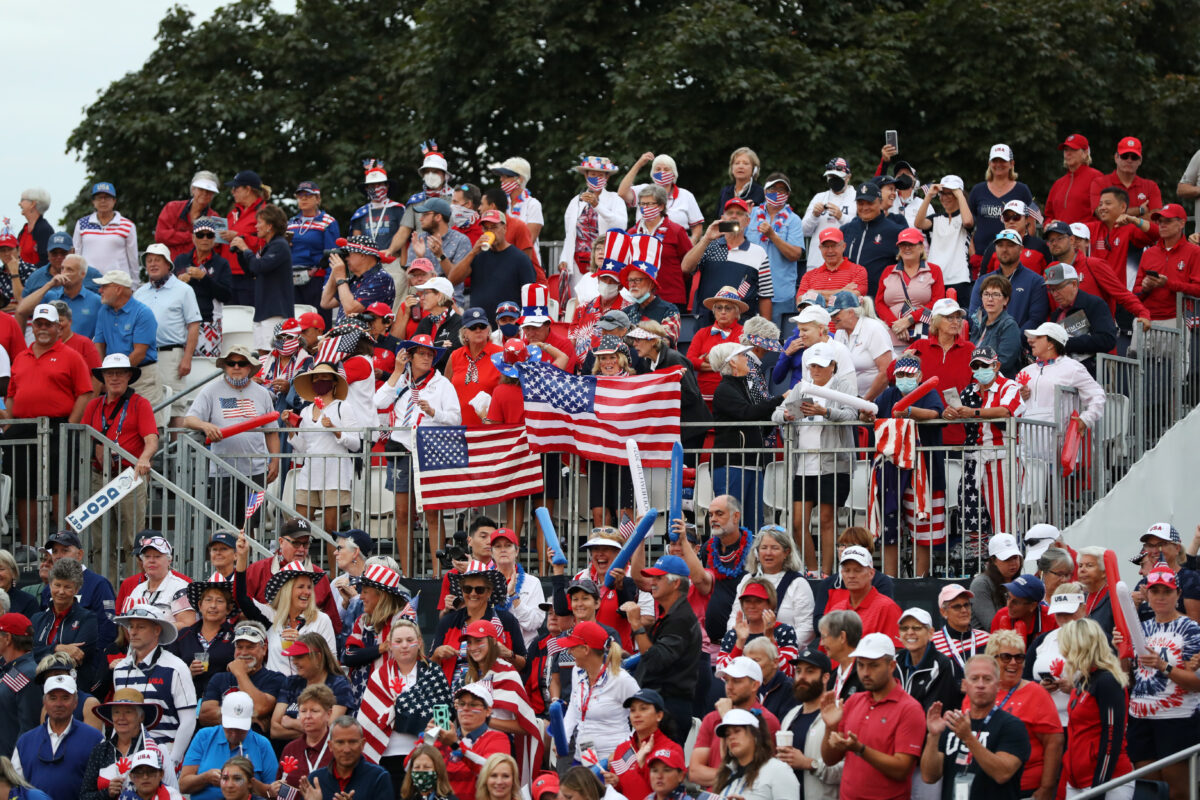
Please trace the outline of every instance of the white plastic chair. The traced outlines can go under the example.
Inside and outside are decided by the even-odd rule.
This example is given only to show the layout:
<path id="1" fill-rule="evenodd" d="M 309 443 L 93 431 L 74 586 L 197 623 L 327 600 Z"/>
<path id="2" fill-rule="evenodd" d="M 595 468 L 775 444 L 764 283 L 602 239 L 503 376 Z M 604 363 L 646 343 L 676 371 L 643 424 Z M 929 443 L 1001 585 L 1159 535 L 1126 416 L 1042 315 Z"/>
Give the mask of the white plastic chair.
<path id="1" fill-rule="evenodd" d="M 9 515 L 11 503 L 12 487 L 13 480 L 11 476 L 6 474 L 0 474 L 0 535 L 7 535 L 10 529 L 9 522 Z"/>
<path id="2" fill-rule="evenodd" d="M 706 510 L 714 498 L 714 493 L 710 462 L 703 462 L 696 467 L 693 497 L 694 507 L 698 512 L 702 509 Z"/>
<path id="3" fill-rule="evenodd" d="M 1114 455 L 1121 457 L 1126 456 L 1130 418 L 1130 399 L 1121 393 L 1106 393 L 1106 401 L 1101 422 L 1101 431 L 1102 441 L 1106 444 L 1114 444 Z"/>
<path id="4" fill-rule="evenodd" d="M 316 313 L 318 312 L 317 308 L 311 305 L 303 304 L 296 304 L 294 307 L 294 312 L 293 316 L 297 318 L 306 313 Z"/>
<path id="5" fill-rule="evenodd" d="M 959 486 L 961 482 L 963 469 L 963 465 L 961 461 L 953 460 L 945 460 L 945 466 L 946 488 L 946 506 L 948 510 L 959 506 Z"/>
<path id="6" fill-rule="evenodd" d="M 786 461 L 774 461 L 768 463 L 765 469 L 763 477 L 763 502 L 766 507 L 776 510 L 784 511 L 790 508 L 792 502 L 790 489 L 792 481 Z"/>
<path id="7" fill-rule="evenodd" d="M 254 344 L 254 337 L 252 332 L 245 332 L 224 330 L 222 336 L 222 350 L 227 353 L 232 346 L 241 346 L 253 352 L 257 349 Z"/>
<path id="8" fill-rule="evenodd" d="M 253 331 L 255 309 L 251 306 L 237 305 L 224 305 L 222 316 L 222 326 L 223 336 L 227 337 L 230 333 L 244 333 Z"/>

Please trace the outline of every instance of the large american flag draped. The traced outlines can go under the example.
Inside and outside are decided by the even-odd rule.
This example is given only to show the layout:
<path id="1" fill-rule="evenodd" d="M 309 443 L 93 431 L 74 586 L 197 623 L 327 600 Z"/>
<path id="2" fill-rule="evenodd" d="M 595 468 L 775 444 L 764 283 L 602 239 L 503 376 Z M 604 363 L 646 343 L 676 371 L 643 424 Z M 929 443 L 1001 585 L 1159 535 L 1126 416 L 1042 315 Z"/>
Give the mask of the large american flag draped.
<path id="1" fill-rule="evenodd" d="M 544 491 L 540 460 L 531 452 L 524 426 L 488 426 L 477 428 L 420 425 L 416 427 L 417 487 L 419 504 L 423 510 L 482 506 Z"/>
<path id="2" fill-rule="evenodd" d="M 670 468 L 672 446 L 680 437 L 680 370 L 623 377 L 574 376 L 547 364 L 536 362 L 519 365 L 529 443 L 534 452 L 566 452 L 609 463 L 627 464 L 626 440 L 632 438 L 637 441 L 645 468 Z"/>

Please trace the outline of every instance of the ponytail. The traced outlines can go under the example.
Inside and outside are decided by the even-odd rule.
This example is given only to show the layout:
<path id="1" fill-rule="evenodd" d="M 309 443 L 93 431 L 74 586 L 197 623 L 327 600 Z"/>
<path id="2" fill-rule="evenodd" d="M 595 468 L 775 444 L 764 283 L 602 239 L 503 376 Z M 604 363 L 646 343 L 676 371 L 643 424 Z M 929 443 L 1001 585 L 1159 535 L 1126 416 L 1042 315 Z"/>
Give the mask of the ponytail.
<path id="1" fill-rule="evenodd" d="M 618 640 L 614 639 L 609 642 L 607 653 L 607 665 L 609 670 L 614 676 L 620 674 L 622 660 L 624 655 L 622 648 Z"/>

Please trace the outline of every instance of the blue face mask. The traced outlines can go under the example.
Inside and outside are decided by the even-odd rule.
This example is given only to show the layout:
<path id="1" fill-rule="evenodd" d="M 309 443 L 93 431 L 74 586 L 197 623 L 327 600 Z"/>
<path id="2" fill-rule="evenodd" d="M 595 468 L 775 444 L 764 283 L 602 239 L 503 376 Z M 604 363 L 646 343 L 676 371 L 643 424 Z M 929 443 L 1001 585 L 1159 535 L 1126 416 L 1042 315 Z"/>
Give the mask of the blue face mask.
<path id="1" fill-rule="evenodd" d="M 897 376 L 895 380 L 896 387 L 901 393 L 906 394 L 910 393 L 916 389 L 918 385 L 918 380 L 914 377 L 901 377 Z"/>
<path id="2" fill-rule="evenodd" d="M 642 294 L 633 297 L 634 303 L 640 304 L 644 302 L 649 298 L 651 293 L 650 291 L 647 291 Z"/>
<path id="3" fill-rule="evenodd" d="M 505 340 L 519 336 L 519 326 L 515 323 L 503 323 L 498 326 Z"/>
<path id="4" fill-rule="evenodd" d="M 990 384 L 994 379 L 996 375 L 996 370 L 993 368 L 987 368 L 985 369 L 978 369 L 972 370 L 972 374 L 975 380 L 982 385 Z"/>

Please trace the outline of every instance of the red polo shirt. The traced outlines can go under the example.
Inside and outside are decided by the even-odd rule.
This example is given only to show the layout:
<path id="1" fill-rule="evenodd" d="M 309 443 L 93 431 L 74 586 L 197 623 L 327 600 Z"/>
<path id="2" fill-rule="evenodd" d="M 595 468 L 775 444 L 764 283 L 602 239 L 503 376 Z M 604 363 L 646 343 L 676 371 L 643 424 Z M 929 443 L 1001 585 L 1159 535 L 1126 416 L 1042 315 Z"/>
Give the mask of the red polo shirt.
<path id="1" fill-rule="evenodd" d="M 91 376 L 82 358 L 60 341 L 56 341 L 39 359 L 31 349 L 23 350 L 12 358 L 11 377 L 8 388 L 8 409 L 14 417 L 20 419 L 44 416 L 59 418 L 69 417 L 78 397 L 92 391 Z"/>
<path id="2" fill-rule="evenodd" d="M 157 434 L 157 426 L 152 407 L 148 399 L 134 392 L 120 411 L 115 411 L 119 402 L 108 402 L 106 396 L 94 397 L 85 408 L 81 422 L 102 432 L 108 438 L 133 455 L 140 457 L 145 447 L 145 436 Z M 127 461 L 123 466 L 129 466 Z"/>
<path id="3" fill-rule="evenodd" d="M 24 333 L 15 318 L 8 313 L 0 312 L 0 346 L 3 346 L 11 361 L 15 360 L 16 355 L 27 348 Z"/>
<path id="4" fill-rule="evenodd" d="M 737 343 L 741 337 L 743 329 L 740 323 L 735 322 L 728 330 L 728 335 L 722 336 L 712 333 L 715 325 L 704 328 L 696 332 L 688 349 L 687 357 L 694 367 L 701 393 L 706 396 L 711 396 L 719 384 L 721 379 L 720 373 L 716 371 L 701 371 L 701 363 L 707 363 L 708 353 L 717 345 L 729 342 Z"/>
<path id="5" fill-rule="evenodd" d="M 1159 240 L 1159 230 L 1157 225 L 1151 221 L 1148 230 L 1144 232 L 1136 225 L 1131 223 L 1117 227 L 1111 228 L 1100 220 L 1093 220 L 1087 224 L 1091 235 L 1090 252 L 1092 258 L 1105 261 L 1118 281 L 1127 284 L 1127 265 L 1130 247 L 1141 249 L 1149 247 Z"/>
<path id="6" fill-rule="evenodd" d="M 930 337 L 918 340 L 910 346 L 921 361 L 922 376 L 926 380 L 937 375 L 939 379 L 939 391 L 943 392 L 948 388 L 953 387 L 961 393 L 973 380 L 969 362 L 975 346 L 963 337 L 958 338 L 949 350 L 944 350 L 937 342 L 935 334 Z M 965 440 L 965 433 L 960 425 L 945 425 L 943 429 L 943 444 L 962 444 Z"/>
<path id="7" fill-rule="evenodd" d="M 1168 250 L 1161 239 L 1154 245 L 1143 252 L 1134 288 L 1141 297 L 1149 313 L 1150 318 L 1156 321 L 1176 318 L 1176 292 L 1200 297 L 1200 248 L 1182 236 L 1176 245 Z M 1150 269 L 1167 278 L 1167 285 L 1145 292 L 1142 288 L 1142 283 Z"/>
<path id="8" fill-rule="evenodd" d="M 692 242 L 685 228 L 664 216 L 661 222 L 652 234 L 661 241 L 660 268 L 657 276 L 658 296 L 668 302 L 680 304 L 687 302 L 687 296 L 681 263 L 683 257 L 691 250 Z M 640 223 L 628 229 L 629 234 L 648 234 L 647 230 Z"/>
<path id="9" fill-rule="evenodd" d="M 1150 211 L 1159 209 L 1163 206 L 1160 188 L 1156 183 L 1140 176 L 1135 176 L 1131 184 L 1126 187 L 1115 170 L 1108 174 L 1103 174 L 1094 180 L 1090 189 L 1090 203 L 1093 210 L 1098 206 L 1100 195 L 1102 190 L 1109 187 L 1116 187 L 1128 192 L 1130 208 L 1134 208 L 1146 204 Z"/>
<path id="10" fill-rule="evenodd" d="M 721 721 L 721 716 L 719 712 L 714 710 L 705 715 L 698 732 L 694 747 L 699 748 L 704 747 L 709 748 L 708 758 L 706 766 L 716 768 L 720 767 L 722 759 L 720 740 L 715 731 L 716 727 Z M 780 724 L 778 718 L 760 703 L 756 701 L 750 710 L 760 713 L 767 726 L 772 742 L 776 732 L 780 731 Z"/>
<path id="11" fill-rule="evenodd" d="M 79 354 L 84 361 L 89 370 L 101 367 L 102 362 L 97 349 L 93 341 L 89 338 L 73 332 L 70 338 L 63 343 L 67 348 L 73 350 Z"/>
<path id="12" fill-rule="evenodd" d="M 1069 223 L 1086 222 L 1092 219 L 1095 205 L 1091 200 L 1090 190 L 1094 181 L 1104 175 L 1097 169 L 1088 165 L 1082 165 L 1073 172 L 1069 172 L 1060 177 L 1053 185 L 1048 195 L 1043 211 L 1046 222 L 1061 220 Z"/>
<path id="13" fill-rule="evenodd" d="M 857 290 L 862 297 L 868 294 L 868 275 L 864 267 L 844 258 L 834 271 L 823 265 L 805 272 L 800 281 L 796 297 L 797 301 L 809 291 L 819 291 L 823 292 L 846 288 Z"/>
<path id="14" fill-rule="evenodd" d="M 891 692 L 878 703 L 870 692 L 857 692 L 844 701 L 843 717 L 838 729 L 840 733 L 853 732 L 865 746 L 888 755 L 905 754 L 920 758 L 925 738 L 925 713 L 920 704 L 902 689 L 899 683 L 894 683 Z M 860 755 L 846 752 L 840 788 L 840 797 L 858 800 L 908 800 L 911 793 L 911 772 L 901 781 L 892 781 L 875 769 Z"/>
<path id="15" fill-rule="evenodd" d="M 872 586 L 857 606 L 852 605 L 849 592 L 833 601 L 827 607 L 826 614 L 836 610 L 851 610 L 856 612 L 862 620 L 862 634 L 882 633 L 892 638 L 899 647 L 898 626 L 901 610 L 895 602 Z"/>

